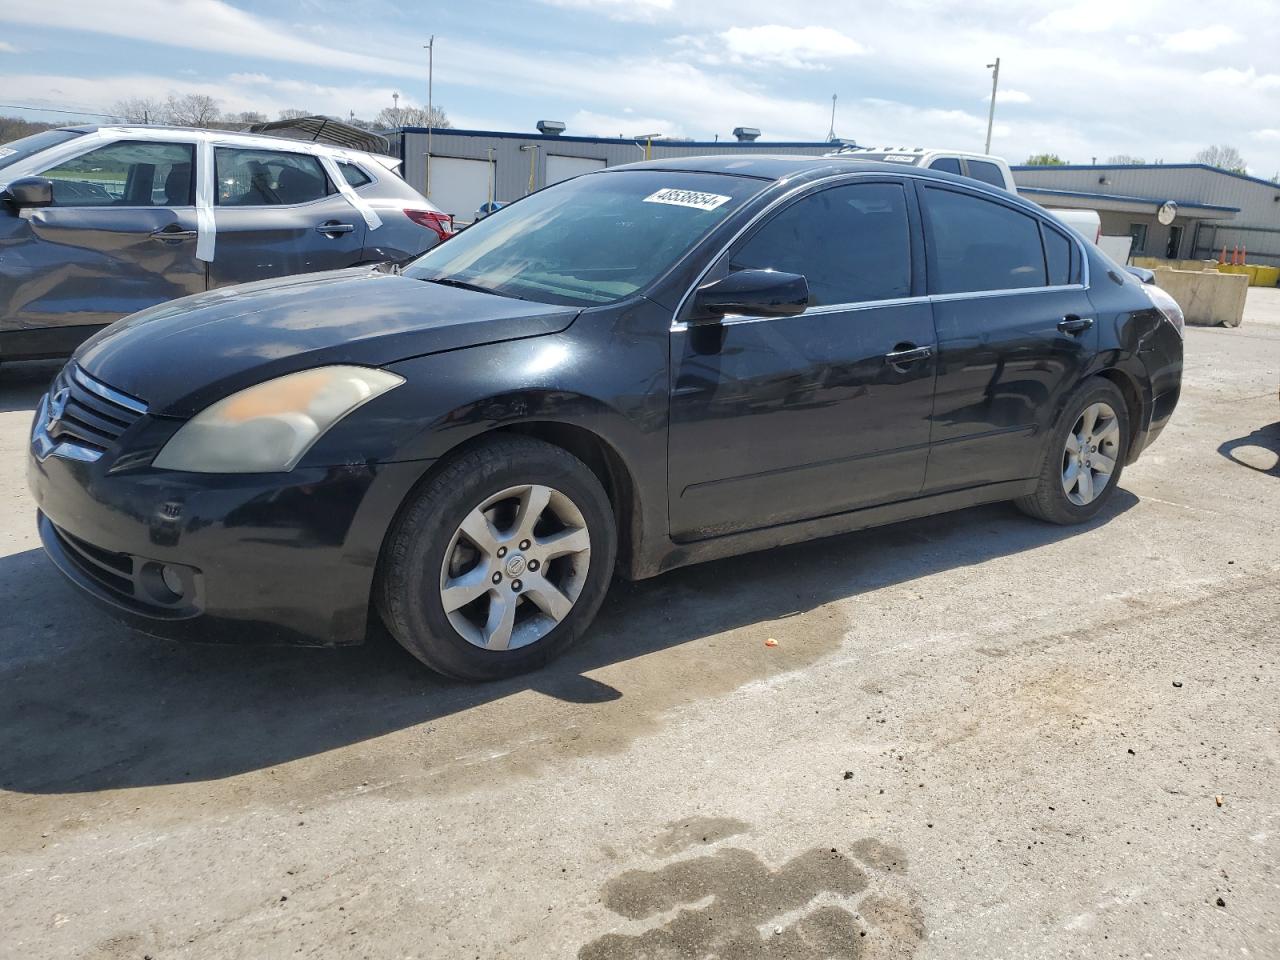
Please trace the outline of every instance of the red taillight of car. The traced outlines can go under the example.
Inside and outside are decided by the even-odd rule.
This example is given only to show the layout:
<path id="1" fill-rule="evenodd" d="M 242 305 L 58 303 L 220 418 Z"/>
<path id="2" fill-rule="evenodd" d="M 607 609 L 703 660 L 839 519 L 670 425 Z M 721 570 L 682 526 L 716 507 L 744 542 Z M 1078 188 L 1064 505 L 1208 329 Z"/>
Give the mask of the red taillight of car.
<path id="1" fill-rule="evenodd" d="M 434 211 L 407 209 L 404 212 L 407 217 L 419 225 L 434 231 L 443 242 L 454 234 L 454 224 L 452 215 Z"/>

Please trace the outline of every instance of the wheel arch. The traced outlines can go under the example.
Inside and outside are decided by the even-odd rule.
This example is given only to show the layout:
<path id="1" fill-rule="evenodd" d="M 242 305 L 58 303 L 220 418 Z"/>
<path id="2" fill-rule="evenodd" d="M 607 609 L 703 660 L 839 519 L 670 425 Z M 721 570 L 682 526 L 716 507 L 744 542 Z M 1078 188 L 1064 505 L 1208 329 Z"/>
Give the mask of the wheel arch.
<path id="1" fill-rule="evenodd" d="M 1128 435 L 1126 439 L 1126 465 L 1133 463 L 1141 451 L 1137 441 L 1144 431 L 1146 405 L 1144 401 L 1144 396 L 1138 382 L 1132 374 L 1118 367 L 1107 367 L 1096 372 L 1095 376 L 1110 382 L 1118 388 L 1124 398 L 1128 415 Z"/>
<path id="2" fill-rule="evenodd" d="M 642 536 L 643 508 L 636 478 L 616 445 L 597 432 L 577 424 L 553 419 L 532 418 L 511 422 L 498 422 L 460 439 L 439 454 L 403 498 L 384 535 L 380 555 L 403 510 L 412 502 L 417 492 L 458 457 L 480 445 L 505 436 L 521 436 L 537 439 L 566 451 L 582 461 L 601 483 L 613 509 L 618 540 L 617 561 L 619 572 L 625 577 L 635 579 Z"/>

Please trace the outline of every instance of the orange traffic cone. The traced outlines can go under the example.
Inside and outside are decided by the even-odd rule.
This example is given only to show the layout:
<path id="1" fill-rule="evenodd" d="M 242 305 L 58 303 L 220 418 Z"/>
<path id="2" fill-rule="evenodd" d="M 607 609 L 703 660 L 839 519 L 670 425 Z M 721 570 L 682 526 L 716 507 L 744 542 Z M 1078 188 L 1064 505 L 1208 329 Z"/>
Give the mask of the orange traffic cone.
<path id="1" fill-rule="evenodd" d="M 1219 265 L 1226 265 L 1226 245 L 1224 242 L 1221 252 L 1219 260 Z"/>
<path id="2" fill-rule="evenodd" d="M 1242 245 L 1241 250 L 1241 254 L 1240 263 L 1242 266 L 1247 264 L 1247 245 Z"/>

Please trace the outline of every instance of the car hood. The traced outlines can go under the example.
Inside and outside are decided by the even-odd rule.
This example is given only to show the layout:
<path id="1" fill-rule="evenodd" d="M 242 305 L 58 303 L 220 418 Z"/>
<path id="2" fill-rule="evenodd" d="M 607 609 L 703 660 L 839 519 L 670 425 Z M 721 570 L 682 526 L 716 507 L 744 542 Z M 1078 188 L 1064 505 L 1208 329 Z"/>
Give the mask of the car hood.
<path id="1" fill-rule="evenodd" d="M 578 310 L 449 287 L 366 267 L 259 282 L 207 292 L 148 309 L 114 323 L 84 343 L 74 357 L 86 372 L 119 390 L 146 401 L 155 415 L 188 417 L 232 392 L 276 376 L 315 366 L 342 363 L 381 366 L 414 356 L 557 332 L 571 324 Z"/>

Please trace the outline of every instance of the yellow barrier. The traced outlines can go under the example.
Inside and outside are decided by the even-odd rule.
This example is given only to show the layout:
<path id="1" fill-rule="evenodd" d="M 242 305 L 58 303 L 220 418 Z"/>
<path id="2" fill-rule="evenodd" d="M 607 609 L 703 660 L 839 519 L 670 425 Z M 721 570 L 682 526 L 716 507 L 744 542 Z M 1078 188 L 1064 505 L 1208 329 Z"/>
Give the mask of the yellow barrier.
<path id="1" fill-rule="evenodd" d="M 1219 272 L 1229 274 L 1244 275 L 1248 277 L 1250 286 L 1277 286 L 1280 281 L 1280 268 L 1256 264 L 1235 265 L 1229 264 L 1219 264 L 1217 268 Z"/>

